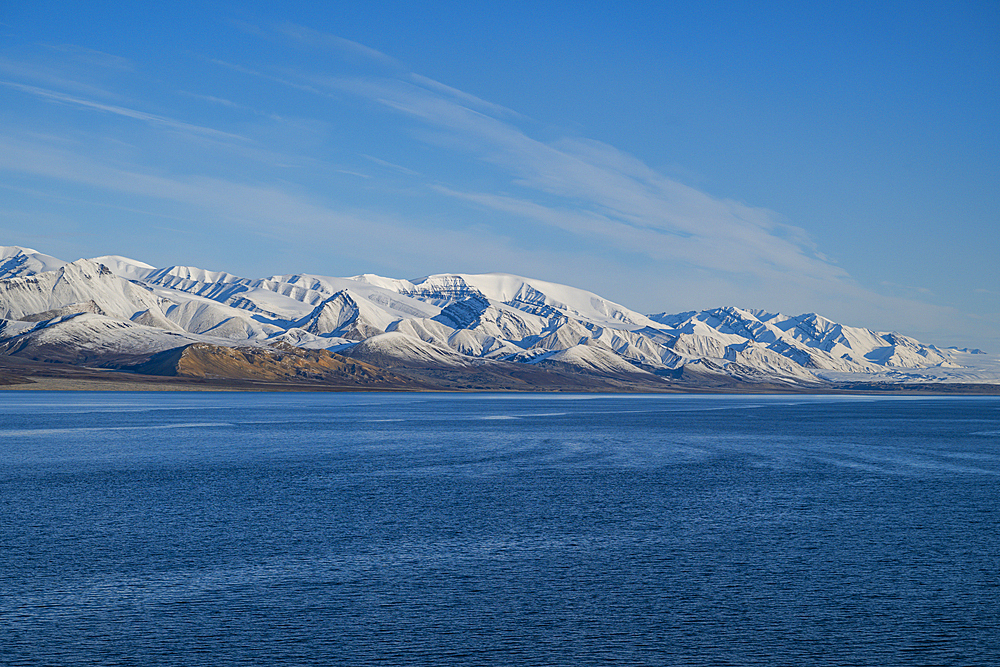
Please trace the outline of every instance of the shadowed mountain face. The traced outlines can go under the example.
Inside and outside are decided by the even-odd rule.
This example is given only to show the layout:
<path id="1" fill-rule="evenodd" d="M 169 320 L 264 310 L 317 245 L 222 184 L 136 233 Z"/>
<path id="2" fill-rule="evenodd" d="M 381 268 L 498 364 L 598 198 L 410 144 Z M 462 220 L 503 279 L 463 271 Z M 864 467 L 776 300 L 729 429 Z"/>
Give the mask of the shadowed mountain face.
<path id="1" fill-rule="evenodd" d="M 836 323 L 814 313 L 792 316 L 729 307 L 677 314 L 643 315 L 585 290 L 504 274 L 431 276 L 411 281 L 366 275 L 349 278 L 291 274 L 255 280 L 191 267 L 160 268 L 118 256 L 65 262 L 26 248 L 0 247 L 0 353 L 26 359 L 190 377 L 344 384 L 356 386 L 431 386 L 439 388 L 563 388 L 627 390 L 744 386 L 815 389 L 839 383 L 893 383 L 946 382 L 1000 384 L 1000 358 L 972 351 L 935 348 L 898 333 L 883 333 Z"/>

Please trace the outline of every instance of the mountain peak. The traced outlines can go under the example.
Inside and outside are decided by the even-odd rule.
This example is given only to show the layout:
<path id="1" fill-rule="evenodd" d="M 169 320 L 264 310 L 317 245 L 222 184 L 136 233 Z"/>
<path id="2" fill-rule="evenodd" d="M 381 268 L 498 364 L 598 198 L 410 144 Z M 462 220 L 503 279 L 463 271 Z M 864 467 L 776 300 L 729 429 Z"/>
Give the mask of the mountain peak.
<path id="1" fill-rule="evenodd" d="M 0 246 L 0 279 L 34 274 L 57 270 L 67 263 L 32 249 L 18 246 Z"/>

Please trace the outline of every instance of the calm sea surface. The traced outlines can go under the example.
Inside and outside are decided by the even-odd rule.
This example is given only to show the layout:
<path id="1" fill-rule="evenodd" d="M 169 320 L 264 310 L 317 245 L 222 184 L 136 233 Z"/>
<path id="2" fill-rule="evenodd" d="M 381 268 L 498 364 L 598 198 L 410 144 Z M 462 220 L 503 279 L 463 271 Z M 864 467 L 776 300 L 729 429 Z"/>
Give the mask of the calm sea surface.
<path id="1" fill-rule="evenodd" d="M 353 394 L 3 393 L 0 408 L 0 665 L 1000 665 L 1000 398 L 959 398 Z"/>

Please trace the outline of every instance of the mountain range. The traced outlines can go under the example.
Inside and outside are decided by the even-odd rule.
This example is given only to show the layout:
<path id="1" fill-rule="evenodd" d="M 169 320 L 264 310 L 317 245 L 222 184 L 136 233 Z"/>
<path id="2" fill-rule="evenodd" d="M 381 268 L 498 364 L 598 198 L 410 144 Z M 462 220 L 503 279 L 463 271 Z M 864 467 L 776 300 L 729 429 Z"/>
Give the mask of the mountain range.
<path id="1" fill-rule="evenodd" d="M 815 391 L 858 388 L 1000 386 L 1000 357 L 977 350 L 934 347 L 901 334 L 848 326 L 812 313 L 794 316 L 730 307 L 673 314 L 642 314 L 582 289 L 506 274 L 437 274 L 407 281 L 368 274 L 345 278 L 300 274 L 253 278 L 183 266 L 158 267 L 115 255 L 66 262 L 31 249 L 0 246 L 0 354 L 8 360 L 10 378 L 28 379 L 42 363 L 49 375 L 63 368 L 126 372 L 132 377 L 151 376 L 254 383 L 261 387 L 474 389 L 533 390 L 688 391 L 692 390 Z"/>

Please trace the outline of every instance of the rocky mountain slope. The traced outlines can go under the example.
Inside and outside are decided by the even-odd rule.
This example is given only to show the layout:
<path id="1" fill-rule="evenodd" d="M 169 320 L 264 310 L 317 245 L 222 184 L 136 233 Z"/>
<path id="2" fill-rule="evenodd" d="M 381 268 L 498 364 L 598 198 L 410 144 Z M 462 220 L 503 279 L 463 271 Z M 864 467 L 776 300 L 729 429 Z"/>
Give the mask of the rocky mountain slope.
<path id="1" fill-rule="evenodd" d="M 795 316 L 729 307 L 697 312 L 644 315 L 584 290 L 505 274 L 440 274 L 409 281 L 368 275 L 343 278 L 301 274 L 254 279 L 182 266 L 160 268 L 116 255 L 66 262 L 24 247 L 0 247 L 0 353 L 27 359 L 164 374 L 200 371 L 218 377 L 328 380 L 360 386 L 420 385 L 441 388 L 600 388 L 629 390 L 737 386 L 820 388 L 835 383 L 965 382 L 1000 384 L 1000 362 L 995 356 L 935 347 L 903 335 L 845 326 L 813 313 Z"/>

